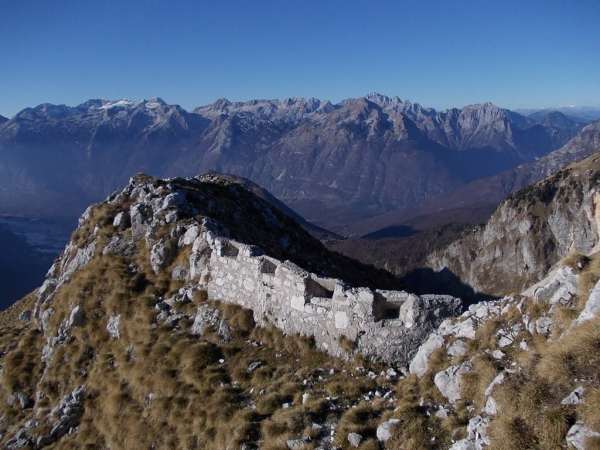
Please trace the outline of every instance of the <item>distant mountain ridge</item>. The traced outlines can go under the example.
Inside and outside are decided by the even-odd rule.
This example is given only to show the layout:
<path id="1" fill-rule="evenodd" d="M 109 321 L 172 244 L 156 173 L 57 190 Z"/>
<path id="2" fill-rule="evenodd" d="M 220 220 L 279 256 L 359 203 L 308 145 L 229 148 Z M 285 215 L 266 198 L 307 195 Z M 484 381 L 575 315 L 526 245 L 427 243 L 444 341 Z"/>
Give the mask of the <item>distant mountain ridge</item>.
<path id="1" fill-rule="evenodd" d="M 580 124 L 542 123 L 488 103 L 439 112 L 395 97 L 372 94 L 365 97 L 347 99 L 337 104 L 312 98 L 234 102 L 223 99 L 190 112 L 157 98 L 141 101 L 119 100 L 90 100 L 75 107 L 45 104 L 23 110 L 0 126 L 0 203 L 5 214 L 76 216 L 87 203 L 98 200 L 141 170 L 158 176 L 194 175 L 212 170 L 239 175 L 258 183 L 308 219 L 322 225 L 341 223 L 394 209 L 410 208 L 457 188 L 474 179 L 491 175 L 542 156 L 562 145 L 579 130 Z"/>
<path id="2" fill-rule="evenodd" d="M 414 211 L 393 211 L 355 223 L 346 229 L 347 233 L 353 235 L 362 235 L 375 232 L 380 229 L 397 226 L 403 223 L 408 223 L 414 218 L 422 215 L 431 216 L 439 216 L 443 214 L 449 217 L 446 222 L 452 218 L 451 211 L 471 210 L 475 208 L 483 211 L 488 210 L 490 214 L 497 205 L 510 194 L 550 176 L 569 164 L 587 157 L 600 151 L 600 120 L 585 126 L 580 132 L 562 147 L 549 153 L 541 158 L 521 164 L 513 168 L 489 177 L 484 177 L 468 183 L 449 193 L 425 203 Z M 479 215 L 472 218 L 476 221 L 482 219 Z"/>
<path id="3" fill-rule="evenodd" d="M 526 116 L 531 117 L 537 114 L 546 114 L 554 112 L 559 112 L 573 119 L 588 122 L 598 120 L 600 119 L 600 106 L 565 106 L 561 107 L 557 107 L 538 109 L 516 109 L 515 111 Z"/>

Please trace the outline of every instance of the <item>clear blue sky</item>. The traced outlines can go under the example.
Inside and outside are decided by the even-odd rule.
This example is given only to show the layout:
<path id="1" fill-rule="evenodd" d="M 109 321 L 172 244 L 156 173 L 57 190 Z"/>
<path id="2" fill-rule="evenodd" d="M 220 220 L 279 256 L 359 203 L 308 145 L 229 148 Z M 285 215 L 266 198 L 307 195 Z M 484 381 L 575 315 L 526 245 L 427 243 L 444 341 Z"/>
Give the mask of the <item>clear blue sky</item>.
<path id="1" fill-rule="evenodd" d="M 501 0 L 399 0 L 395 1 L 359 0 L 241 0 L 237 1 L 81 0 L 0 0 L 0 114 L 10 116 L 24 107 L 46 102 L 76 104 L 89 98 L 146 98 L 158 96 L 188 108 L 226 97 L 235 100 L 297 96 L 313 96 L 334 101 L 375 91 L 419 102 L 427 106 L 448 107 L 489 100 L 506 107 L 540 107 L 566 105 L 600 105 L 600 0 Z"/>

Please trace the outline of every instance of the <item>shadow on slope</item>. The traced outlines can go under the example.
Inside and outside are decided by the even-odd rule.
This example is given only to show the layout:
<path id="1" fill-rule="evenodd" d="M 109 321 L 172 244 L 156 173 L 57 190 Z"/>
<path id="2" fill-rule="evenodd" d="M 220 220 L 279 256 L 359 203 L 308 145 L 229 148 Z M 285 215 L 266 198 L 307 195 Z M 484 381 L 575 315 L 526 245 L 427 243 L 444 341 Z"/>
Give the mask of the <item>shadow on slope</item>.
<path id="1" fill-rule="evenodd" d="M 447 294 L 461 298 L 466 306 L 483 301 L 497 299 L 498 297 L 475 291 L 470 285 L 464 282 L 454 273 L 446 268 L 440 271 L 435 271 L 430 268 L 419 268 L 413 270 L 401 278 L 404 288 L 410 292 L 414 292 L 420 295 L 425 294 Z"/>
<path id="2" fill-rule="evenodd" d="M 54 255 L 38 252 L 27 243 L 25 239 L 13 233 L 0 224 L 0 257 L 0 310 L 8 307 L 14 302 L 41 284 L 45 274 L 54 259 Z"/>

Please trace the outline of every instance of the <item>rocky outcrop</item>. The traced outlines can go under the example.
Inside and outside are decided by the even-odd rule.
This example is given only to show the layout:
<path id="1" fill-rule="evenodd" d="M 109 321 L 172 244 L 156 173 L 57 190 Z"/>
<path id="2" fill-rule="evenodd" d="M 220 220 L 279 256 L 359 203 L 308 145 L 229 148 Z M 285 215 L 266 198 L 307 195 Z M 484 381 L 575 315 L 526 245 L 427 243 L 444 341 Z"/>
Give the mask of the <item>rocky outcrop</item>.
<path id="1" fill-rule="evenodd" d="M 596 317 L 600 312 L 600 281 L 594 287 L 590 293 L 583 310 L 579 315 L 576 320 L 576 324 L 581 324 Z"/>
<path id="2" fill-rule="evenodd" d="M 24 426 L 16 431 L 13 437 L 6 442 L 6 448 L 10 450 L 32 448 L 37 450 L 53 444 L 66 434 L 74 430 L 78 425 L 84 411 L 85 390 L 85 386 L 79 386 L 61 400 L 46 416 L 33 419 L 25 422 Z"/>
<path id="3" fill-rule="evenodd" d="M 565 372 L 561 381 L 551 385 L 555 392 L 542 400 L 573 414 L 578 413 L 579 421 L 566 427 L 562 436 L 564 445 L 570 448 L 589 448 L 586 440 L 600 438 L 600 432 L 581 421 L 583 411 L 593 407 L 596 399 L 586 398 L 587 393 L 597 385 L 596 377 L 586 378 L 578 374 L 578 369 L 567 366 L 574 355 L 566 350 L 567 346 L 583 345 L 581 336 L 592 335 L 589 320 L 596 324 L 600 319 L 600 310 L 596 307 L 599 282 L 588 291 L 582 290 L 582 280 L 598 279 L 597 253 L 593 263 L 584 258 L 581 263 L 571 263 L 573 267 L 559 264 L 544 278 L 521 293 L 472 305 L 460 317 L 446 319 L 421 345 L 410 363 L 410 372 L 422 380 L 430 379 L 448 404 L 432 404 L 429 408 L 462 408 L 466 403 L 469 417 L 465 438 L 453 442 L 450 450 L 481 450 L 492 445 L 491 429 L 495 430 L 496 444 L 507 437 L 503 435 L 501 420 L 512 420 L 524 424 L 518 412 L 515 420 L 506 418 L 516 406 L 519 384 L 529 381 L 532 389 L 541 389 L 544 383 L 536 371 L 539 366 L 550 367 L 555 372 L 561 364 L 548 366 L 548 361 L 560 354 L 565 362 Z M 590 346 L 577 357 L 591 360 L 596 357 Z M 478 383 L 483 386 L 473 397 L 473 392 Z M 539 406 L 541 416 L 550 406 Z M 537 362 L 532 365 L 525 363 L 529 358 Z M 535 343 L 544 342 L 541 347 Z M 551 348 L 548 355 L 543 354 Z"/>
<path id="4" fill-rule="evenodd" d="M 485 226 L 471 230 L 449 246 L 430 255 L 427 264 L 436 271 L 447 269 L 476 290 L 487 294 L 498 295 L 519 291 L 543 277 L 555 263 L 570 252 L 576 251 L 589 254 L 599 242 L 600 182 L 600 155 L 594 155 L 584 160 L 574 164 L 545 180 L 518 192 L 510 197 L 499 206 Z"/>
<path id="5" fill-rule="evenodd" d="M 72 275 L 109 247 L 122 257 L 130 254 L 130 246 L 147 248 L 145 257 L 155 275 L 167 270 L 170 277 L 177 268 L 178 279 L 184 283 L 182 302 L 189 298 L 187 291 L 206 290 L 209 298 L 239 305 L 253 311 L 255 322 L 262 325 L 274 325 L 286 333 L 313 337 L 318 347 L 333 355 L 342 356 L 349 354 L 344 342 L 352 342 L 353 350 L 369 357 L 400 365 L 406 365 L 419 344 L 444 318 L 457 314 L 462 306 L 460 300 L 449 296 L 416 295 L 401 291 L 357 287 L 332 275 L 343 274 L 346 260 L 329 252 L 287 216 L 228 178 L 214 175 L 195 179 L 159 180 L 143 176 L 135 177 L 124 190 L 110 197 L 107 202 L 87 211 L 80 222 L 80 230 L 97 228 L 92 223 L 96 210 L 109 207 L 115 217 L 104 221 L 111 224 L 113 235 L 104 237 L 103 244 L 92 234 L 85 243 L 71 243 L 49 273 L 46 283 L 38 292 L 35 316 L 41 329 L 49 335 L 47 345 L 50 349 L 65 341 L 60 329 L 55 337 L 46 324 L 51 316 L 53 291 L 68 281 Z M 228 325 L 222 322 L 214 310 L 201 307 L 193 320 L 191 334 L 202 335 L 207 327 L 216 327 L 222 339 L 228 340 Z M 163 320 L 173 326 L 184 316 L 170 312 L 176 297 L 156 303 Z M 106 321 L 106 330 L 113 339 L 120 339 L 120 315 L 112 315 Z M 175 259 L 182 262 L 174 269 L 169 269 Z M 369 271 L 365 268 L 362 278 L 370 278 Z"/>

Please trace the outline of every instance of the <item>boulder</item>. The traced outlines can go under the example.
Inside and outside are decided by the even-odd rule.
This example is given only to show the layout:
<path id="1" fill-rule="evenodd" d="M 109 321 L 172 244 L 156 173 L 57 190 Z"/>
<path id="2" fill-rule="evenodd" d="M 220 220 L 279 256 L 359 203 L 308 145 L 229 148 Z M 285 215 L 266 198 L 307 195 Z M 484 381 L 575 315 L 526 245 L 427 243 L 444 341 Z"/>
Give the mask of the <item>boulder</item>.
<path id="1" fill-rule="evenodd" d="M 83 325 L 85 321 L 85 317 L 83 309 L 78 305 L 73 308 L 69 316 L 68 322 L 68 326 L 69 328 L 81 326 Z"/>
<path id="2" fill-rule="evenodd" d="M 447 350 L 447 354 L 452 357 L 458 357 L 462 356 L 466 354 L 468 349 L 467 346 L 463 340 L 457 339 L 449 346 Z"/>
<path id="3" fill-rule="evenodd" d="M 355 448 L 359 447 L 363 439 L 363 438 L 362 434 L 354 433 L 353 432 L 348 434 L 347 439 L 351 447 Z"/>
<path id="4" fill-rule="evenodd" d="M 577 295 L 577 275 L 571 267 L 565 266 L 561 266 L 548 274 L 544 279 L 527 289 L 523 294 L 536 300 L 550 305 L 561 304 L 565 305 L 569 303 L 573 297 Z"/>
<path id="5" fill-rule="evenodd" d="M 586 441 L 589 438 L 600 438 L 600 433 L 592 430 L 586 426 L 582 422 L 578 422 L 569 429 L 566 438 L 567 445 L 578 450 L 587 450 Z"/>
<path id="6" fill-rule="evenodd" d="M 423 376 L 427 371 L 429 358 L 434 351 L 440 348 L 444 345 L 444 337 L 434 331 L 428 338 L 418 349 L 409 366 L 410 373 L 419 376 Z"/>
<path id="7" fill-rule="evenodd" d="M 388 441 L 392 436 L 395 430 L 400 424 L 400 419 L 389 419 L 378 426 L 376 430 L 376 436 L 379 441 L 384 442 Z"/>
<path id="8" fill-rule="evenodd" d="M 567 396 L 561 401 L 562 406 L 563 405 L 577 405 L 583 402 L 584 388 L 583 386 L 580 386 L 575 389 Z"/>
<path id="9" fill-rule="evenodd" d="M 109 317 L 107 324 L 106 329 L 111 337 L 114 339 L 119 339 L 120 337 L 120 329 L 119 331 L 120 324 L 120 320 L 121 316 L 119 315 L 116 315 Z"/>
<path id="10" fill-rule="evenodd" d="M 123 230 L 127 228 L 131 225 L 130 217 L 128 212 L 122 212 L 124 211 L 120 212 L 114 217 L 113 222 L 113 226 L 119 230 Z"/>
<path id="11" fill-rule="evenodd" d="M 592 319 L 597 316 L 600 312 L 600 281 L 598 281 L 591 291 L 585 305 L 583 310 L 577 318 L 575 322 L 578 325 Z"/>
<path id="12" fill-rule="evenodd" d="M 469 360 L 459 365 L 451 366 L 445 370 L 437 373 L 434 378 L 434 383 L 442 395 L 448 399 L 452 404 L 461 398 L 461 379 L 462 375 L 472 370 L 472 366 Z"/>
<path id="13" fill-rule="evenodd" d="M 161 239 L 161 240 L 152 246 L 150 253 L 150 263 L 152 268 L 155 273 L 159 273 L 162 269 L 170 263 L 173 257 L 173 247 L 170 242 L 166 241 L 165 239 Z"/>
<path id="14" fill-rule="evenodd" d="M 191 334 L 200 336 L 204 335 L 208 328 L 216 326 L 219 322 L 219 317 L 220 315 L 218 309 L 210 307 L 209 305 L 203 304 L 198 307 L 196 315 L 190 331 Z"/>
<path id="15" fill-rule="evenodd" d="M 304 438 L 297 438 L 293 439 L 288 439 L 286 442 L 287 448 L 290 450 L 299 450 L 303 449 L 308 442 L 308 440 Z"/>

